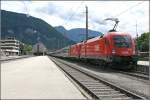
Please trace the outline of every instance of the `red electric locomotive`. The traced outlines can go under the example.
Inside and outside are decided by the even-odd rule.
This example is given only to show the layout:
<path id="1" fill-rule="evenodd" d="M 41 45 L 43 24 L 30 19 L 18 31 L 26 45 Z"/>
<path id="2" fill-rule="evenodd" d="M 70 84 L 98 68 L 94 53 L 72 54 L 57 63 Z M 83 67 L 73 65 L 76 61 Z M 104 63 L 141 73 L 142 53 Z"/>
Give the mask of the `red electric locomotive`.
<path id="1" fill-rule="evenodd" d="M 101 36 L 96 37 L 92 39 L 90 39 L 85 42 L 80 43 L 70 46 L 69 52 L 69 56 L 72 57 L 77 57 L 81 59 L 83 58 L 94 59 L 99 59 L 105 61 L 107 63 L 123 63 L 127 64 L 132 63 L 136 63 L 135 56 L 135 45 L 134 41 L 128 33 L 118 32 L 109 32 L 107 33 L 100 37 Z"/>
<path id="2" fill-rule="evenodd" d="M 136 64 L 137 58 L 136 60 L 135 53 L 135 43 L 131 36 L 127 33 L 123 32 L 116 32 L 115 30 L 116 24 L 115 27 L 113 29 L 102 36 L 99 36 L 80 43 L 75 44 L 71 46 L 70 45 L 69 52 L 69 57 L 78 57 L 80 59 L 88 59 L 93 60 L 93 59 L 102 61 L 106 64 L 128 64 L 128 65 L 132 63 L 132 64 Z"/>

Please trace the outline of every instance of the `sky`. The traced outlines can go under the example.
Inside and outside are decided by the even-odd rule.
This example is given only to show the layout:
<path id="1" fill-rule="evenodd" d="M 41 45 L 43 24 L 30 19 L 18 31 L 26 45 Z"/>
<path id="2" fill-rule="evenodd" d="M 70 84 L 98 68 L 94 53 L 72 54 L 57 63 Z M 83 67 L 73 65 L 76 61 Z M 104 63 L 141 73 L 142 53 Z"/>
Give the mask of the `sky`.
<path id="1" fill-rule="evenodd" d="M 114 23 L 113 21 L 105 20 L 107 18 L 118 18 L 120 22 L 119 23 L 117 29 L 117 31 L 126 32 L 131 33 L 132 37 L 136 37 L 136 22 L 137 24 L 137 32 L 139 36 L 144 32 L 149 32 L 149 1 L 35 1 L 28 0 L 24 1 L 1 1 L 1 9 L 4 10 L 10 11 L 27 14 L 27 17 L 32 16 L 39 18 L 45 21 L 49 24 L 55 27 L 56 26 L 63 26 L 68 30 L 75 28 L 85 28 L 86 24 L 85 23 L 85 6 L 89 7 L 88 8 L 88 28 L 92 30 L 98 31 L 104 33 L 113 28 Z"/>

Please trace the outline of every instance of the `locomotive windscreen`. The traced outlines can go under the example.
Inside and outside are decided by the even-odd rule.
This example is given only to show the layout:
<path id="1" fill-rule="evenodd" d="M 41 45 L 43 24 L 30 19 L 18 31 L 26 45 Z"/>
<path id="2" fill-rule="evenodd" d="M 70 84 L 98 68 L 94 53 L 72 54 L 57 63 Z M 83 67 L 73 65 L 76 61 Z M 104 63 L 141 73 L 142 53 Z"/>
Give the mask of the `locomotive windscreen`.
<path id="1" fill-rule="evenodd" d="M 127 47 L 127 48 L 131 47 L 131 38 L 127 36 L 126 36 L 116 35 L 118 36 L 114 36 L 113 38 L 114 42 L 114 45 L 117 47 Z"/>

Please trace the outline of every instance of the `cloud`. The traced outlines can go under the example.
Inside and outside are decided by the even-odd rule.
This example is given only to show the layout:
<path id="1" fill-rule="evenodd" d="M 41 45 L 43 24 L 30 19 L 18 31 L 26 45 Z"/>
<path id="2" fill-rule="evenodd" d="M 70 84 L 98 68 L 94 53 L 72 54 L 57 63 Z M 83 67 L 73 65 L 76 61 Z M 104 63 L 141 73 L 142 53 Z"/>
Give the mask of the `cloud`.
<path id="1" fill-rule="evenodd" d="M 39 8 L 35 8 L 34 11 L 38 13 L 41 13 L 46 14 L 50 16 L 54 16 L 59 17 L 64 20 L 71 20 L 69 19 L 74 20 L 78 20 L 82 17 L 80 16 L 83 16 L 83 14 L 78 14 L 80 13 L 77 14 L 74 10 L 70 8 L 71 9 L 66 9 L 62 6 L 54 4 L 56 3 L 50 2 L 46 4 L 45 5 L 45 6 Z"/>
<path id="2" fill-rule="evenodd" d="M 24 13 L 26 12 L 26 8 L 25 10 L 23 2 L 19 1 L 18 2 L 14 1 L 1 1 L 1 8 L 4 10 L 16 12 L 23 13 Z"/>
<path id="3" fill-rule="evenodd" d="M 57 9 L 55 5 L 51 3 L 49 3 L 43 7 L 39 8 L 36 8 L 35 11 L 38 12 L 52 15 L 56 13 L 58 9 Z"/>

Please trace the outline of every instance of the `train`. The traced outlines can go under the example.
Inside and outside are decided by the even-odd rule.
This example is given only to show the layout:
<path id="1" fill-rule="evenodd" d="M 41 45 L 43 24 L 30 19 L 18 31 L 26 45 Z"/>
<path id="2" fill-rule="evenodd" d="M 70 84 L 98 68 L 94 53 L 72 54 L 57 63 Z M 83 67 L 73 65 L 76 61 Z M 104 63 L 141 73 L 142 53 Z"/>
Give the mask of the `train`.
<path id="1" fill-rule="evenodd" d="M 53 56 L 67 58 L 85 59 L 89 61 L 96 61 L 100 63 L 101 65 L 106 66 L 116 66 L 116 68 L 124 69 L 128 69 L 132 67 L 128 65 L 133 65 L 137 64 L 137 62 L 138 58 L 137 58 L 135 50 L 136 45 L 135 41 L 128 32 L 118 32 L 113 29 L 100 36 L 95 37 L 78 43 L 76 43 L 70 46 L 63 48 L 52 53 Z M 122 67 L 116 65 L 126 65 Z"/>

